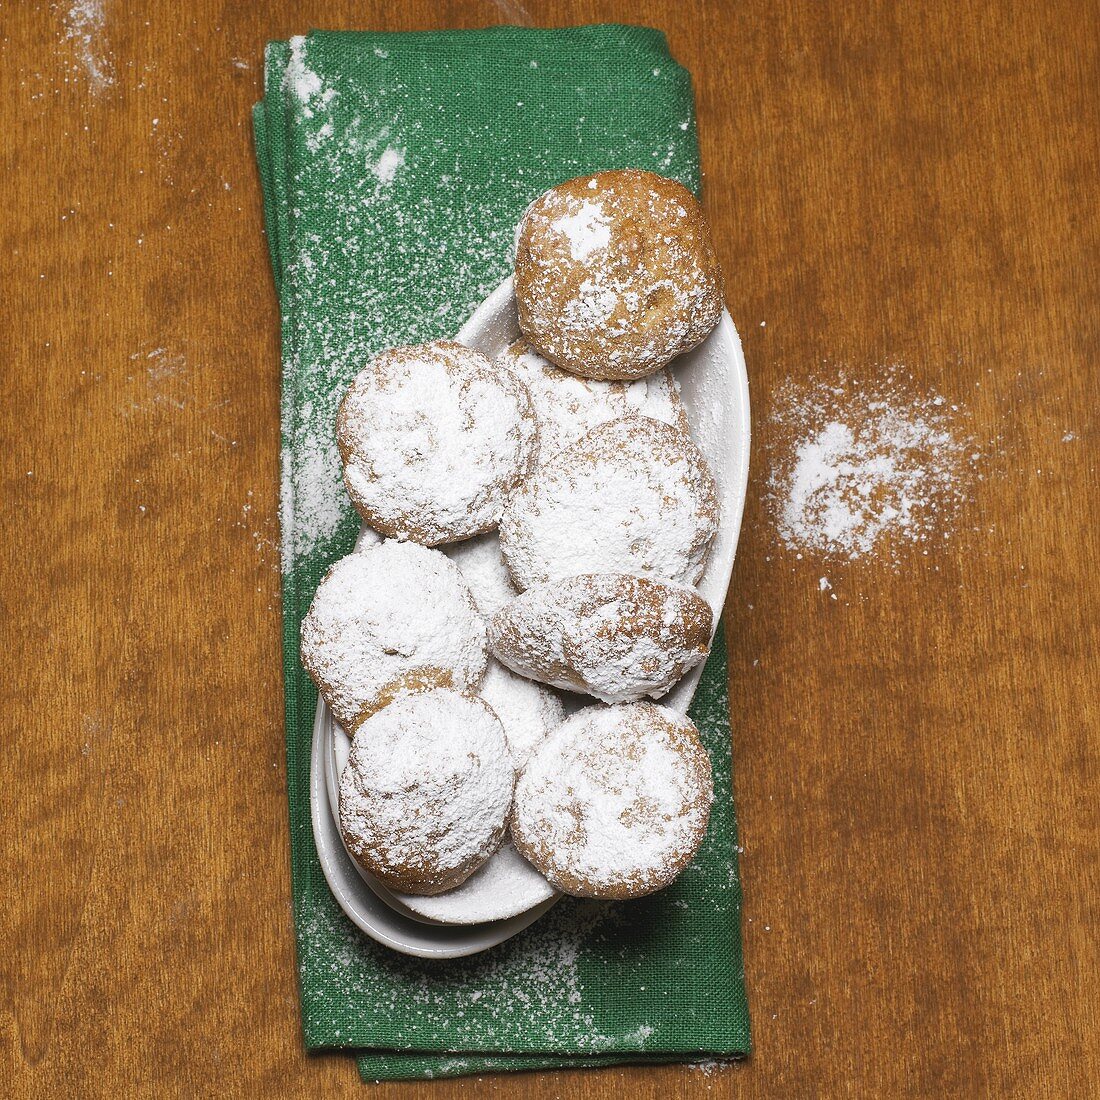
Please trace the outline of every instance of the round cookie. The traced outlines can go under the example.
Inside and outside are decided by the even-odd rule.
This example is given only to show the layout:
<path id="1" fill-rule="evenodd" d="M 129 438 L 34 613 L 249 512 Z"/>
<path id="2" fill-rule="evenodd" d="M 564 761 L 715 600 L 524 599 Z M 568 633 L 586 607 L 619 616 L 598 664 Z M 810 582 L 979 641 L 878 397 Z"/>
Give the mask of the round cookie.
<path id="1" fill-rule="evenodd" d="M 387 350 L 375 358 L 356 376 L 341 402 L 336 423 L 336 440 L 344 465 L 344 480 L 353 504 L 368 524 L 387 535 L 431 546 L 459 540 L 494 527 L 509 491 L 526 476 L 537 457 L 537 424 L 527 387 L 508 370 L 492 364 L 484 355 L 456 343 L 442 341 Z"/>
<path id="2" fill-rule="evenodd" d="M 720 270 L 703 210 L 692 194 L 679 183 L 650 172 L 628 169 L 575 178 L 548 190 L 527 208 L 516 236 L 515 289 L 520 327 L 533 346 L 558 366 L 581 376 L 599 379 L 632 379 L 652 374 L 680 354 L 698 345 L 718 322 L 723 308 Z"/>
<path id="3" fill-rule="evenodd" d="M 415 544 L 390 541 L 364 548 L 336 562 L 321 581 L 301 627 L 301 660 L 339 723 L 349 732 L 400 691 L 437 687 L 474 688 L 486 668 L 485 625 L 456 566 L 441 553 Z"/>
<path id="4" fill-rule="evenodd" d="M 688 670 L 706 658 L 711 635 L 712 610 L 692 588 L 625 574 L 609 573 L 583 575 L 545 583 L 530 588 L 493 617 L 489 626 L 489 645 L 495 657 L 504 665 L 523 676 L 566 690 L 583 692 L 610 704 L 664 695 Z"/>
<path id="5" fill-rule="evenodd" d="M 713 793 L 710 760 L 692 721 L 666 708 L 644 703 L 608 707 L 592 706 L 572 716 L 538 747 L 517 783 L 510 830 L 517 850 L 558 889 L 575 896 L 620 900 L 643 896 L 668 886 L 691 861 L 705 834 Z"/>
<path id="6" fill-rule="evenodd" d="M 493 710 L 504 728 L 510 751 L 517 768 L 521 771 L 531 754 L 540 742 L 564 720 L 564 708 L 561 698 L 547 687 L 530 679 L 517 675 L 495 660 L 491 660 L 480 686 L 479 695 Z"/>
<path id="7" fill-rule="evenodd" d="M 719 520 L 719 502 L 716 482 L 703 456 L 690 437 L 667 424 L 645 417 L 629 416 L 599 426 L 545 464 L 513 493 L 500 520 L 499 543 L 513 581 L 521 589 L 548 580 L 595 571 L 649 574 L 692 585 L 702 576 Z"/>
<path id="8" fill-rule="evenodd" d="M 340 828 L 346 846 L 358 863 L 392 889 L 409 894 L 434 895 L 458 886 L 489 858 L 503 840 L 514 789 L 515 770 L 501 723 L 485 702 L 453 691 L 435 690 L 400 696 L 364 722 L 355 733 L 348 762 L 340 778 Z"/>
<path id="9" fill-rule="evenodd" d="M 544 463 L 602 423 L 635 414 L 665 422 L 689 435 L 689 426 L 678 383 L 669 370 L 661 370 L 647 377 L 628 382 L 586 379 L 561 369 L 542 356 L 522 338 L 509 347 L 498 360 L 525 383 L 531 395 L 539 429 L 539 464 Z"/>

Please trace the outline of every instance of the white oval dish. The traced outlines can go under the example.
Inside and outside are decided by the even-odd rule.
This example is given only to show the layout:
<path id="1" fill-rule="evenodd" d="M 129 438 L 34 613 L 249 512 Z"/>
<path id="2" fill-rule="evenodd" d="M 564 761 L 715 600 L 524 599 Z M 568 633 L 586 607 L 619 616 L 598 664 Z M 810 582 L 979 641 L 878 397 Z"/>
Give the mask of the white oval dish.
<path id="1" fill-rule="evenodd" d="M 360 869 L 345 851 L 338 827 L 338 775 L 350 742 L 319 699 L 313 737 L 310 786 L 313 829 L 323 873 L 341 908 L 368 936 L 399 952 L 423 957 L 450 958 L 473 954 L 497 945 L 536 921 L 560 896 L 508 844 L 459 889 L 428 899 L 393 894 Z M 704 344 L 674 361 L 673 370 L 678 381 L 693 436 L 715 473 L 722 509 L 719 530 L 698 589 L 713 608 L 717 625 L 731 576 L 747 490 L 750 432 L 748 379 L 741 343 L 727 310 Z M 495 359 L 520 336 L 511 279 L 507 279 L 482 302 L 455 338 Z M 702 675 L 702 663 L 658 702 L 685 714 Z M 377 535 L 365 527 L 358 545 L 377 540 Z"/>

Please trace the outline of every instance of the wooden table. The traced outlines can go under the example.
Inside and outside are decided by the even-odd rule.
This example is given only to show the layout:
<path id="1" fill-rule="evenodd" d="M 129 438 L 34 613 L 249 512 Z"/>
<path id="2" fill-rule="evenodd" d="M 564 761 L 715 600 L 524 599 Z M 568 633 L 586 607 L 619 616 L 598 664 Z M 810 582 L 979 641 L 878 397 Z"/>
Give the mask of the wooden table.
<path id="1" fill-rule="evenodd" d="M 2 28 L 3 335 L 4 778 L 0 788 L 6 867 L 1 1082 L 18 1096 L 362 1096 L 350 1059 L 305 1056 L 299 1040 L 290 912 L 278 629 L 276 305 L 264 250 L 248 113 L 260 90 L 262 44 L 314 26 L 411 28 L 523 21 L 552 24 L 628 19 L 661 27 L 695 77 L 707 194 L 754 387 L 756 445 L 748 511 L 729 605 L 737 801 L 743 829 L 747 967 L 756 1049 L 749 1063 L 709 1075 L 683 1067 L 502 1077 L 370 1089 L 382 1096 L 892 1097 L 1085 1097 L 1100 1088 L 1098 917 L 1097 405 L 1100 356 L 1098 170 L 1099 15 L 1096 3 L 725 3 L 307 2 L 132 5 L 106 0 L 102 25 L 78 26 L 66 3 L 5 5 Z M 889 569 L 871 562 L 824 566 L 781 547 L 764 497 L 776 386 L 836 370 L 869 379 L 891 361 L 965 409 L 990 461 L 945 544 Z"/>

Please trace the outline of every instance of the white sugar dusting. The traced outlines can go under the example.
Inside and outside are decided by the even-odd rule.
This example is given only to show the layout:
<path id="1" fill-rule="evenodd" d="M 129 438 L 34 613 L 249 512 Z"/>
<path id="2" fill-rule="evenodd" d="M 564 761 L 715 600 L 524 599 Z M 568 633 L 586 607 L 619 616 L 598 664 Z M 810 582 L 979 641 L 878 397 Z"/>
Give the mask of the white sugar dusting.
<path id="1" fill-rule="evenodd" d="M 785 448 L 773 464 L 768 493 L 781 543 L 797 552 L 850 561 L 871 556 L 895 561 L 900 547 L 937 543 L 949 537 L 953 517 L 967 496 L 980 454 L 958 424 L 963 414 L 936 392 L 916 393 L 897 370 L 868 385 L 842 378 L 834 385 L 793 386 L 780 393 L 773 421 Z"/>
<path id="2" fill-rule="evenodd" d="M 481 698 L 491 707 L 503 726 L 512 756 L 519 770 L 524 767 L 537 746 L 564 720 L 564 708 L 560 697 L 548 688 L 532 680 L 516 675 L 493 659 L 489 664 L 479 690 Z"/>
<path id="3" fill-rule="evenodd" d="M 388 146 L 370 167 L 370 171 L 382 184 L 391 184 L 396 177 L 398 172 L 405 164 L 405 149 Z"/>
<path id="4" fill-rule="evenodd" d="M 320 76 L 310 68 L 307 62 L 307 43 L 304 36 L 294 36 L 289 39 L 290 54 L 284 76 L 284 85 L 299 103 L 306 118 L 312 118 L 317 106 L 328 104 L 336 93 L 331 89 L 325 89 Z"/>
<path id="5" fill-rule="evenodd" d="M 106 46 L 105 35 L 106 19 L 102 0 L 79 0 L 69 6 L 64 19 L 65 36 L 73 45 L 78 60 L 87 77 L 93 91 L 100 91 L 114 82 L 113 70 Z"/>
<path id="6" fill-rule="evenodd" d="M 615 909 L 596 903 L 567 900 L 551 910 L 530 932 L 489 953 L 443 965 L 435 959 L 425 962 L 400 955 L 366 941 L 350 924 L 321 906 L 299 916 L 299 966 L 305 973 L 328 973 L 331 984 L 341 992 L 340 1005 L 364 998 L 392 1013 L 394 1021 L 446 1012 L 450 1020 L 461 1019 L 468 1034 L 483 1033 L 487 1042 L 499 1041 L 502 1034 L 518 1029 L 543 1036 L 547 1042 L 597 1051 L 620 1044 L 624 1037 L 603 1034 L 585 1005 L 585 990 L 578 964 L 584 947 L 592 936 L 622 919 Z"/>
<path id="7" fill-rule="evenodd" d="M 565 237 L 569 244 L 571 255 L 574 260 L 584 260 L 593 253 L 606 249 L 610 241 L 610 222 L 600 206 L 596 203 L 587 200 L 580 203 L 579 207 L 575 212 L 561 215 L 550 223 L 551 229 Z"/>

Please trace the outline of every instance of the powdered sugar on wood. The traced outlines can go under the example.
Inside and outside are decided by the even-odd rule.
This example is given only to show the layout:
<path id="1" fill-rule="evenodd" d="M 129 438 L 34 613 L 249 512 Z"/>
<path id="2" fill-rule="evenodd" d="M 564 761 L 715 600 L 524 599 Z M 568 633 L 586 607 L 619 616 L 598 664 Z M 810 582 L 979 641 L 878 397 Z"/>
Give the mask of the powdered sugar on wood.
<path id="1" fill-rule="evenodd" d="M 858 382 L 842 376 L 835 384 L 791 385 L 780 391 L 772 421 L 781 443 L 774 447 L 767 495 L 780 541 L 799 555 L 851 560 L 873 557 L 895 562 L 904 547 L 927 547 L 948 538 L 958 509 L 967 500 L 981 456 L 963 424 L 964 413 L 935 391 L 918 392 L 902 370 L 889 370 L 875 382 Z"/>

